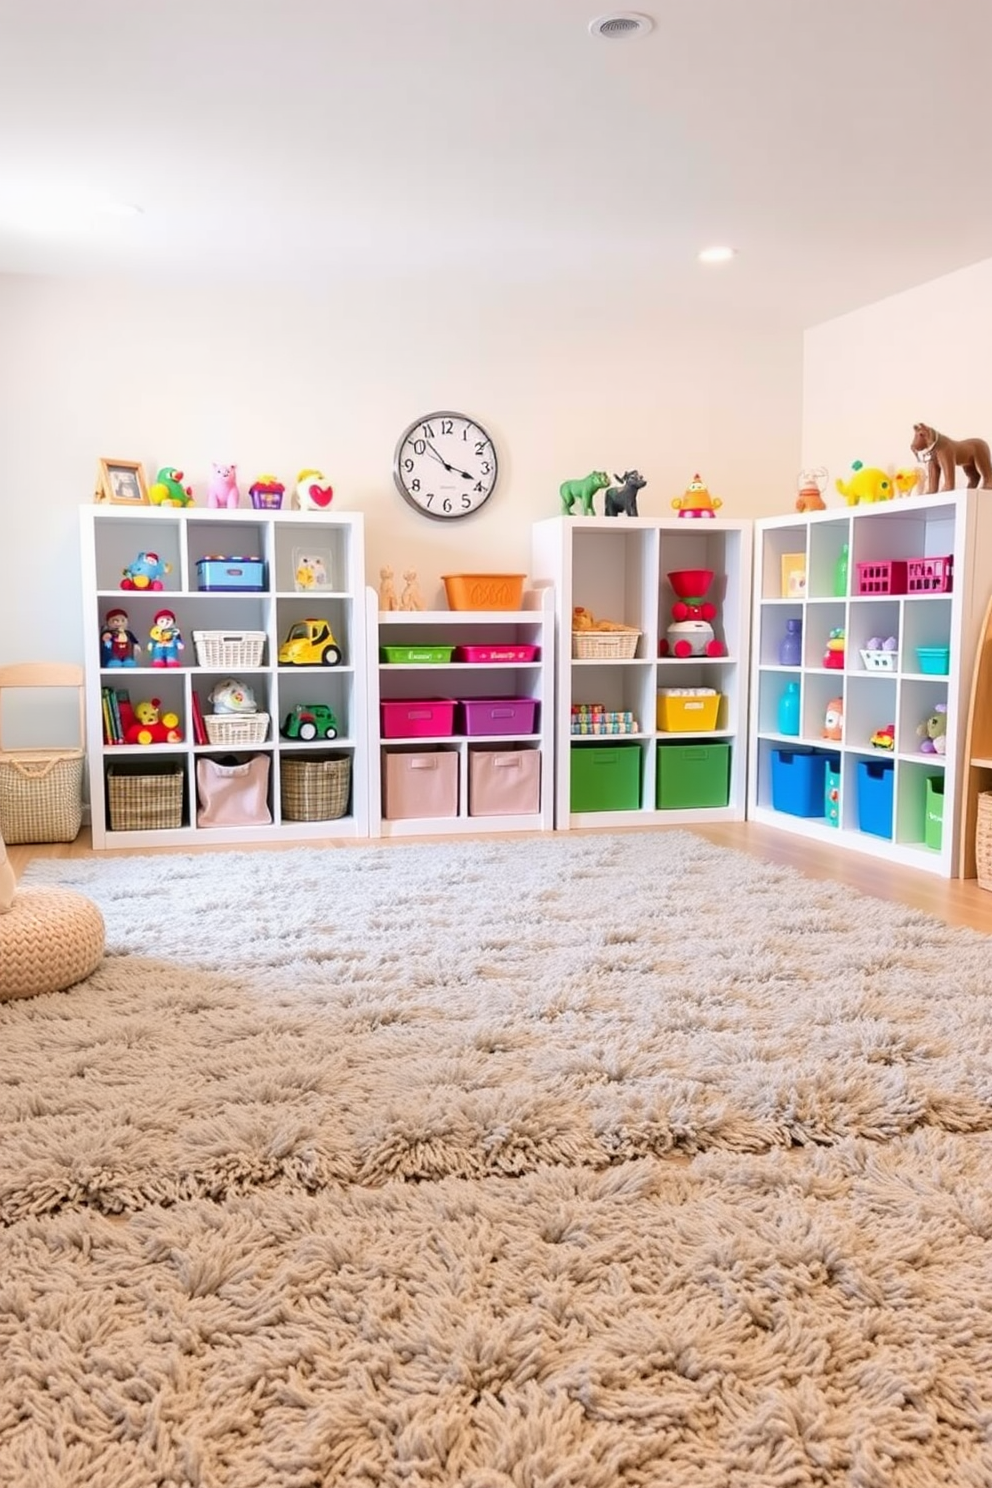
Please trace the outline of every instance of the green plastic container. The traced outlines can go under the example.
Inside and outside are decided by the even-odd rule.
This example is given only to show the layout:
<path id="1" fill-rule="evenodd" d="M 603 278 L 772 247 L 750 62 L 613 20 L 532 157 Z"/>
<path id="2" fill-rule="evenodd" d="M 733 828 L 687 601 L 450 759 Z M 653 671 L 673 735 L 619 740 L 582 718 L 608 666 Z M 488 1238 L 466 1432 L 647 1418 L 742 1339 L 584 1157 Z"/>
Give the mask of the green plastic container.
<path id="1" fill-rule="evenodd" d="M 380 659 L 387 664 L 442 664 L 450 662 L 454 646 L 420 645 L 392 646 L 380 646 Z"/>
<path id="2" fill-rule="evenodd" d="M 944 802 L 944 776 L 927 777 L 926 783 L 924 839 L 926 847 L 935 851 L 941 851 Z"/>
<path id="3" fill-rule="evenodd" d="M 572 813 L 636 810 L 640 808 L 641 786 L 641 750 L 637 744 L 620 745 L 592 743 L 585 745 L 572 745 L 570 759 L 570 809 Z"/>
<path id="4" fill-rule="evenodd" d="M 726 806 L 729 801 L 730 747 L 729 743 L 685 744 L 671 744 L 663 742 L 658 745 L 656 802 L 658 809 L 689 809 Z"/>

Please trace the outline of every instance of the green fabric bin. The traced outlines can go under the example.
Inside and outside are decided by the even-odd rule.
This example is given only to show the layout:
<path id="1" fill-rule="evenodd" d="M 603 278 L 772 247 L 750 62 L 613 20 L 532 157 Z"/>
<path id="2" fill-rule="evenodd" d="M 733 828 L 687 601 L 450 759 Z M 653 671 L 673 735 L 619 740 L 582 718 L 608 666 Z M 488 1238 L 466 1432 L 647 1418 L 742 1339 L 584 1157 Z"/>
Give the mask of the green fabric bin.
<path id="1" fill-rule="evenodd" d="M 676 744 L 662 742 L 658 745 L 656 802 L 658 809 L 690 809 L 725 806 L 729 803 L 730 743 Z"/>
<path id="2" fill-rule="evenodd" d="M 618 745 L 593 743 L 571 747 L 570 796 L 570 809 L 572 813 L 635 810 L 640 808 L 641 749 L 637 744 Z"/>

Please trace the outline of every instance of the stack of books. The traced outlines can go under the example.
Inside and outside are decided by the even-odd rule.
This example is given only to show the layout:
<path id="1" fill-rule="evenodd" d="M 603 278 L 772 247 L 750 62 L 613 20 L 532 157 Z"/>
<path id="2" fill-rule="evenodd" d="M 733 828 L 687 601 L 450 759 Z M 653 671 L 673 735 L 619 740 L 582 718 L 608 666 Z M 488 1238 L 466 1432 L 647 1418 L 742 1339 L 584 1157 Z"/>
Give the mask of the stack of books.
<path id="1" fill-rule="evenodd" d="M 121 744 L 125 742 L 127 731 L 136 721 L 127 690 L 105 687 L 101 689 L 104 742 L 109 745 Z"/>
<path id="2" fill-rule="evenodd" d="M 635 733 L 639 732 L 639 725 L 632 711 L 607 710 L 604 704 L 598 703 L 572 704 L 570 730 L 572 735 L 611 735 Z"/>

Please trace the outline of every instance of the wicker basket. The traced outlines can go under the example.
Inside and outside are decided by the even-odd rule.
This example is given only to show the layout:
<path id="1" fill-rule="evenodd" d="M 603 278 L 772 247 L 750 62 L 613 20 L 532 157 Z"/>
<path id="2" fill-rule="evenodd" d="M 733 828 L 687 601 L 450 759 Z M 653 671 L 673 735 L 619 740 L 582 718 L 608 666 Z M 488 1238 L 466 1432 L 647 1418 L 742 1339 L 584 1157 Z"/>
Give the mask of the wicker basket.
<path id="1" fill-rule="evenodd" d="M 262 712 L 250 714 L 206 714 L 203 719 L 209 744 L 227 746 L 257 745 L 265 742 L 268 734 L 269 714 Z"/>
<path id="2" fill-rule="evenodd" d="M 74 841 L 80 830 L 82 815 L 83 750 L 48 753 L 22 753 L 0 757 L 0 837 L 7 845 L 65 842 Z"/>
<path id="3" fill-rule="evenodd" d="M 261 667 L 266 633 L 256 631 L 230 632 L 193 630 L 193 637 L 198 664 L 202 667 L 227 670 L 234 669 Z"/>
<path id="4" fill-rule="evenodd" d="M 992 792 L 986 791 L 978 795 L 975 848 L 977 881 L 980 887 L 987 890 L 992 890 Z"/>
<path id="5" fill-rule="evenodd" d="M 349 800 L 351 776 L 351 756 L 322 756 L 303 759 L 282 758 L 280 772 L 282 818 L 288 821 L 322 821 L 340 818 L 346 814 Z"/>
<path id="6" fill-rule="evenodd" d="M 641 631 L 635 628 L 628 628 L 618 631 L 572 631 L 572 654 L 574 658 L 585 660 L 616 660 L 631 659 L 635 656 Z"/>
<path id="7" fill-rule="evenodd" d="M 184 769 L 179 762 L 150 760 L 139 764 L 108 764 L 106 777 L 108 821 L 111 831 L 143 831 L 176 829 L 182 827 L 183 807 Z"/>

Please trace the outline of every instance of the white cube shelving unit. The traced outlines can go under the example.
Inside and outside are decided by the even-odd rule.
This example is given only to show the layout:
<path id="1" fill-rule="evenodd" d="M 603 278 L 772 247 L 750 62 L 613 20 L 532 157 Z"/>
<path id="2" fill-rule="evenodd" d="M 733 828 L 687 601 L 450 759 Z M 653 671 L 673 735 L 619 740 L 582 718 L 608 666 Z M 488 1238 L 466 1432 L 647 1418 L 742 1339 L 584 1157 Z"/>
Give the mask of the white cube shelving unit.
<path id="1" fill-rule="evenodd" d="M 531 569 L 536 581 L 547 581 L 554 589 L 556 621 L 556 828 L 615 827 L 743 819 L 745 813 L 747 660 L 749 643 L 752 523 L 713 519 L 569 517 L 560 516 L 533 524 Z M 658 748 L 670 746 L 704 749 L 713 742 L 730 746 L 729 788 L 725 804 L 680 808 L 658 807 Z M 606 744 L 623 745 L 635 743 L 640 754 L 638 795 L 628 809 L 574 810 L 572 804 L 574 752 Z M 667 574 L 690 569 L 710 570 L 715 577 L 705 597 L 717 607 L 713 627 L 726 652 L 722 656 L 660 657 L 676 597 Z M 628 660 L 580 660 L 572 655 L 572 614 L 575 606 L 641 631 L 635 656 Z M 716 727 L 667 733 L 657 727 L 658 690 L 665 687 L 710 688 L 721 694 Z M 635 733 L 605 737 L 571 735 L 572 705 L 596 702 L 612 712 L 632 712 L 638 726 Z"/>
<path id="2" fill-rule="evenodd" d="M 992 572 L 992 495 L 986 491 L 962 491 L 761 520 L 756 523 L 748 815 L 751 819 L 817 840 L 951 877 L 958 872 L 965 724 L 973 663 Z M 781 787 L 783 758 L 799 753 L 826 754 L 837 788 L 834 824 L 825 811 L 807 817 L 775 806 L 773 764 L 778 750 L 779 807 L 796 803 Z M 800 683 L 799 736 L 779 733 L 778 702 L 789 680 Z M 939 705 L 947 711 L 946 753 L 922 753 L 920 728 Z M 782 667 L 778 649 L 789 618 L 802 621 L 802 657 L 797 667 Z M 861 656 L 870 638 L 898 640 L 894 666 L 880 671 Z M 843 733 L 840 741 L 823 738 L 826 708 L 838 696 L 843 702 Z M 787 560 L 802 557 L 806 576 L 802 593 L 784 594 Z M 824 666 L 831 630 L 845 631 L 844 668 Z M 947 674 L 923 671 L 919 649 L 948 649 Z M 880 779 L 892 797 L 891 826 L 867 800 Z M 838 558 L 848 544 L 848 581 L 844 593 L 835 593 Z M 894 727 L 892 749 L 872 746 L 872 735 L 880 735 Z M 943 576 L 948 558 L 953 566 L 949 590 Z M 916 578 L 902 579 L 905 564 Z"/>

